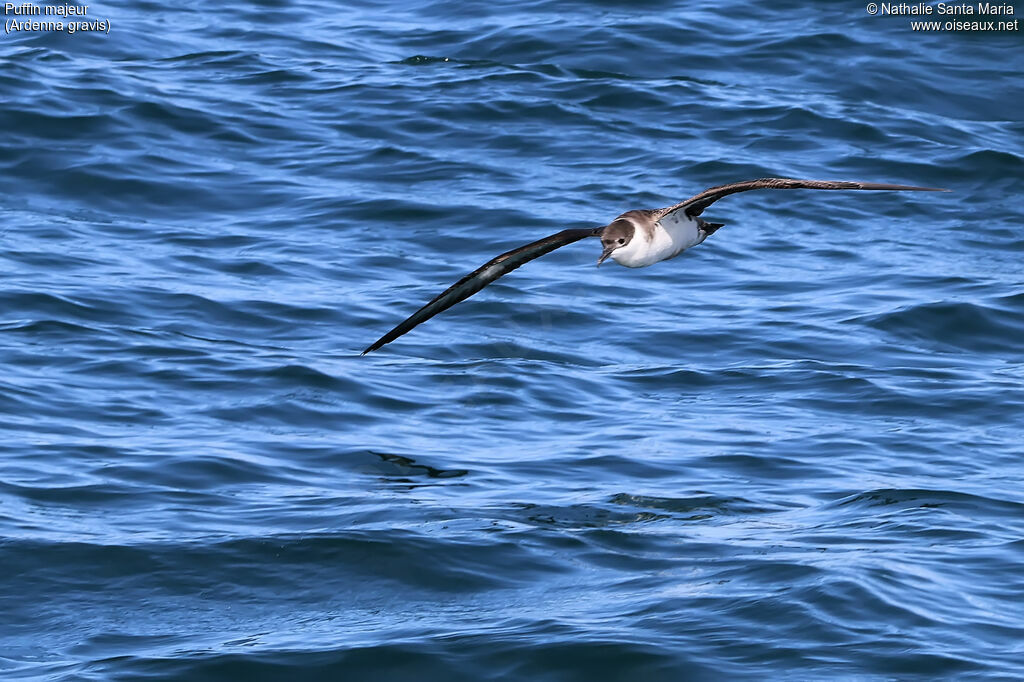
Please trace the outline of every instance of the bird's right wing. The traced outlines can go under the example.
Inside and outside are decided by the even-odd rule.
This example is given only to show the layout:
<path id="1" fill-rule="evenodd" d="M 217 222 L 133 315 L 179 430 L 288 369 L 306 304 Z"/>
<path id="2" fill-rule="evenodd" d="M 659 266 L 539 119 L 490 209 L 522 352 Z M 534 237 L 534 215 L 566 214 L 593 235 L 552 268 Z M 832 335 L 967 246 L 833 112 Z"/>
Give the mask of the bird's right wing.
<path id="1" fill-rule="evenodd" d="M 599 236 L 603 228 L 577 228 L 568 229 L 497 256 L 476 270 L 462 278 L 364 350 L 363 355 L 375 350 L 405 334 L 416 326 L 476 293 L 495 280 L 530 261 L 561 247 L 591 236 Z"/>

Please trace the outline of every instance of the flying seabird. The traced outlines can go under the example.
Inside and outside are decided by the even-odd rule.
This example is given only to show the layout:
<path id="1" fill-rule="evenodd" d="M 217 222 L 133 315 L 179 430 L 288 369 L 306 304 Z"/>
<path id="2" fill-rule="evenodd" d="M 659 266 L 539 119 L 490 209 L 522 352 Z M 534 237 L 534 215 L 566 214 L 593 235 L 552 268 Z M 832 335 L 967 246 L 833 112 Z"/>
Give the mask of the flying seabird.
<path id="1" fill-rule="evenodd" d="M 713 187 L 670 207 L 651 210 L 630 210 L 620 215 L 608 225 L 594 228 L 570 228 L 499 255 L 458 281 L 364 350 L 363 356 L 396 339 L 430 318 L 473 295 L 495 280 L 530 261 L 561 247 L 589 237 L 600 237 L 603 249 L 597 262 L 598 266 L 609 257 L 621 265 L 633 268 L 644 267 L 673 258 L 689 248 L 701 243 L 724 224 L 704 221 L 700 216 L 704 210 L 716 201 L 730 194 L 760 189 L 950 191 L 945 189 L 867 182 L 806 180 L 783 178 L 763 178 Z"/>

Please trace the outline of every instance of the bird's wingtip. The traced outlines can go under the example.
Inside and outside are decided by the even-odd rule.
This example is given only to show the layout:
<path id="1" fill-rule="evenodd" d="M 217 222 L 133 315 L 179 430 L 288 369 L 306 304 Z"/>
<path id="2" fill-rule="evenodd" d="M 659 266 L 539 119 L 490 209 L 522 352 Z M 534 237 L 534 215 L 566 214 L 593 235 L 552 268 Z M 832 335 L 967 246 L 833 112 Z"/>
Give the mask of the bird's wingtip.
<path id="1" fill-rule="evenodd" d="M 891 189 L 904 190 L 924 191 L 947 192 L 953 191 L 947 188 L 945 188 L 903 185 L 892 185 L 887 188 Z M 885 187 L 881 187 L 880 189 L 885 189 Z"/>

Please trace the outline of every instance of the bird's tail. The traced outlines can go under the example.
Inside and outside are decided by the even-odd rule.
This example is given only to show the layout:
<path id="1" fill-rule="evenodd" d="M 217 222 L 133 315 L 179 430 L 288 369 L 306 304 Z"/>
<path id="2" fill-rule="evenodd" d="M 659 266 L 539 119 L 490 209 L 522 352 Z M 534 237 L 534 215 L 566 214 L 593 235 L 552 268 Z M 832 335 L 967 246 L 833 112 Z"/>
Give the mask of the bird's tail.
<path id="1" fill-rule="evenodd" d="M 707 222 L 697 217 L 699 228 L 705 232 L 707 236 L 710 236 L 720 228 L 724 226 L 724 223 L 713 223 Z"/>

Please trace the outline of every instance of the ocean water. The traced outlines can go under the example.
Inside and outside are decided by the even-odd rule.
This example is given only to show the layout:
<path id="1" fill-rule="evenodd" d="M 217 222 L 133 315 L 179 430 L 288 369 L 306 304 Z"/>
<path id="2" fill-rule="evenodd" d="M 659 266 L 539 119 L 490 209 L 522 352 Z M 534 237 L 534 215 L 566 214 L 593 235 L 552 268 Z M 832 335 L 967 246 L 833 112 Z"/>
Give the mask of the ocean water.
<path id="1" fill-rule="evenodd" d="M 723 2 L 241 2 L 130 3 L 88 4 L 86 21 L 108 21 L 110 31 L 11 31 L 0 41 L 0 678 L 13 680 L 422 680 L 1021 679 L 1024 674 L 1024 57 L 1020 31 L 913 31 L 908 16 L 869 15 L 863 3 Z M 594 267 L 599 245 L 586 239 L 534 262 L 364 358 L 360 351 L 447 286 L 498 253 L 568 227 L 601 226 L 626 209 L 665 207 L 715 184 L 764 176 L 865 180 L 946 187 L 951 193 L 760 191 L 727 197 L 704 214 L 727 225 L 700 247 L 651 268 Z"/>

